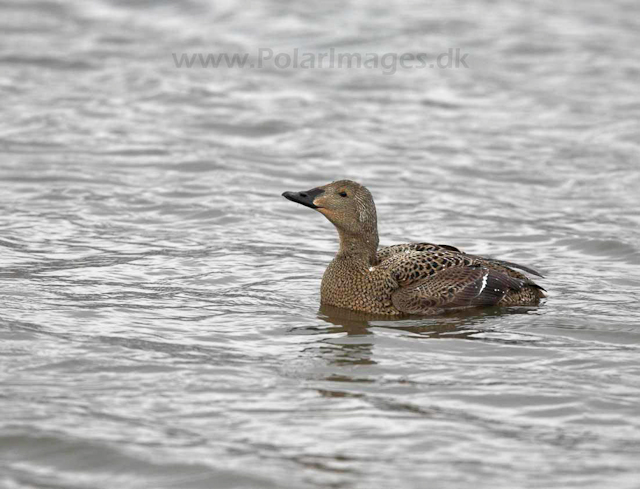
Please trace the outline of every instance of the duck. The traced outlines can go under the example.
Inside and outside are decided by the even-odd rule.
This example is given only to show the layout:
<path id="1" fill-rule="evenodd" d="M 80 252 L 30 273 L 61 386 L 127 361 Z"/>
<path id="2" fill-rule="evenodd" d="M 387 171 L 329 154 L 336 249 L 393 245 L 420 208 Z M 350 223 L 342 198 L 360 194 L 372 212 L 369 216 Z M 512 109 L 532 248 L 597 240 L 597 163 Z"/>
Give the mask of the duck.
<path id="1" fill-rule="evenodd" d="M 526 275 L 543 276 L 534 269 L 511 262 L 468 254 L 453 246 L 418 242 L 379 247 L 376 207 L 371 192 L 364 186 L 352 180 L 341 180 L 300 192 L 286 191 L 281 195 L 289 200 L 312 209 L 324 215 L 337 229 L 339 240 L 338 252 L 323 274 L 320 290 L 320 304 L 365 313 L 388 316 L 437 315 L 451 310 L 492 306 L 536 306 L 546 295 L 545 290 Z"/>

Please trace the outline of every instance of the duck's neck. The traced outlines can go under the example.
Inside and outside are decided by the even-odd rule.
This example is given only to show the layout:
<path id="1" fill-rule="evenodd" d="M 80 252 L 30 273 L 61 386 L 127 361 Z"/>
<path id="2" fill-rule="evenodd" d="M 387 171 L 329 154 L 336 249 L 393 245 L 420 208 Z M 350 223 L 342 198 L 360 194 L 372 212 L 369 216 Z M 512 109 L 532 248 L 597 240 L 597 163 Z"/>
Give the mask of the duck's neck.
<path id="1" fill-rule="evenodd" d="M 353 261 L 358 264 L 368 267 L 376 263 L 377 252 L 379 241 L 377 231 L 375 230 L 366 234 L 358 234 L 356 235 L 340 229 L 338 230 L 340 241 L 340 247 L 337 256 L 340 259 L 347 259 Z"/>

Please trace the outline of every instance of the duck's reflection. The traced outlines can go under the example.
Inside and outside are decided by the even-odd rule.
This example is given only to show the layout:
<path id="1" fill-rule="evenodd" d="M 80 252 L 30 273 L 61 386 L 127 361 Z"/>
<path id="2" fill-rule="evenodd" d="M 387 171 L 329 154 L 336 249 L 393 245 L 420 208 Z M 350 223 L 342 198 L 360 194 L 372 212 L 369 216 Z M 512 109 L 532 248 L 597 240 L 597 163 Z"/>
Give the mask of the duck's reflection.
<path id="1" fill-rule="evenodd" d="M 427 317 L 417 317 L 391 318 L 387 316 L 367 314 L 331 306 L 321 305 L 317 317 L 334 326 L 327 328 L 323 331 L 334 333 L 343 332 L 349 335 L 371 335 L 371 327 L 391 328 L 411 333 L 426 338 L 469 338 L 480 330 L 486 331 L 485 327 L 479 327 L 488 320 L 496 317 L 515 314 L 525 314 L 533 308 L 478 308 L 453 311 L 442 315 Z"/>
<path id="2" fill-rule="evenodd" d="M 431 317 L 409 317 L 400 319 L 362 313 L 330 306 L 322 305 L 317 314 L 318 319 L 328 324 L 303 328 L 306 333 L 323 335 L 320 346 L 316 344 L 314 350 L 334 365 L 372 365 L 377 363 L 373 358 L 373 352 L 376 342 L 376 330 L 387 329 L 418 339 L 440 338 L 479 339 L 478 333 L 492 331 L 491 322 L 502 316 L 529 313 L 532 308 L 482 308 L 461 310 Z"/>

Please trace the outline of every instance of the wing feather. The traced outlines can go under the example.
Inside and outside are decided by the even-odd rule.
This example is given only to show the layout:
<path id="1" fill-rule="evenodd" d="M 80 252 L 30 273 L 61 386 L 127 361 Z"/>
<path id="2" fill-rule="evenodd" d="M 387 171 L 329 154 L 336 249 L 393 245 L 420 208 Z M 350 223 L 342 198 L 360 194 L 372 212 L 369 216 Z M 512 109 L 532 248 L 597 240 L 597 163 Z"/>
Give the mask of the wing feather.
<path id="1" fill-rule="evenodd" d="M 530 274 L 543 278 L 545 277 L 539 272 L 532 268 L 512 262 L 491 258 L 486 257 L 482 257 L 475 255 L 466 255 L 473 258 L 474 258 L 505 267 L 518 269 Z"/>

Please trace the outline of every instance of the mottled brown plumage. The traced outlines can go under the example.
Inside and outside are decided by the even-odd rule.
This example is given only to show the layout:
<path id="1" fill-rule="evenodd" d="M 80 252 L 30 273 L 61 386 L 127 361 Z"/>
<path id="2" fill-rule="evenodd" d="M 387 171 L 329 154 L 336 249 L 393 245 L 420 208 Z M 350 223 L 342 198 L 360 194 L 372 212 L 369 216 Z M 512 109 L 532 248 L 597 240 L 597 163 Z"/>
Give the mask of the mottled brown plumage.
<path id="1" fill-rule="evenodd" d="M 535 305 L 545 296 L 544 290 L 515 268 L 540 276 L 535 270 L 512 263 L 467 254 L 451 246 L 426 243 L 411 243 L 378 248 L 377 216 L 372 196 L 366 188 L 353 181 L 343 180 L 302 192 L 286 192 L 282 195 L 288 199 L 314 209 L 325 215 L 337 228 L 340 240 L 339 251 L 324 273 L 321 288 L 321 300 L 323 304 L 370 313 L 396 316 L 411 314 L 430 315 L 456 308 L 487 306 Z"/>

